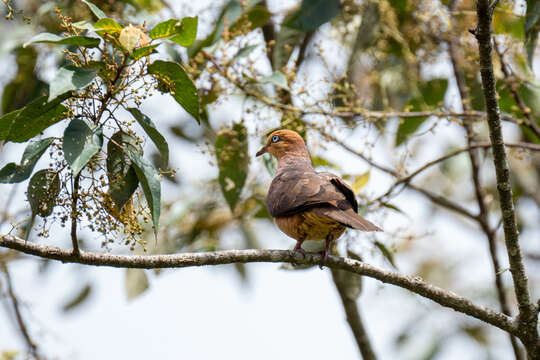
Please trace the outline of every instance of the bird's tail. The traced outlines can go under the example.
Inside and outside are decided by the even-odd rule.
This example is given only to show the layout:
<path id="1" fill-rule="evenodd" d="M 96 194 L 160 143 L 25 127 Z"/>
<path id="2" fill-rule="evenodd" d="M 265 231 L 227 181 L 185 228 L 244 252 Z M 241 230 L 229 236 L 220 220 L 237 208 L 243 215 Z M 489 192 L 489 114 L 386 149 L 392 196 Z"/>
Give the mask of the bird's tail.
<path id="1" fill-rule="evenodd" d="M 332 219 L 348 227 L 363 231 L 369 232 L 376 231 L 384 231 L 372 223 L 357 214 L 351 209 L 345 210 L 341 210 L 331 207 L 318 207 L 311 210 L 320 215 L 322 215 Z"/>

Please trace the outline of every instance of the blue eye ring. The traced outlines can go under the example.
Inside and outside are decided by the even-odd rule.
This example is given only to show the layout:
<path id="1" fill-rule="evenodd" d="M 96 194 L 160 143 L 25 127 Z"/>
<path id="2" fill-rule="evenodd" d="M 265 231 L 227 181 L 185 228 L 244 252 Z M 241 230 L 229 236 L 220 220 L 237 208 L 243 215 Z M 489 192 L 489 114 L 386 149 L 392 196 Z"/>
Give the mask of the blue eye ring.
<path id="1" fill-rule="evenodd" d="M 275 136 L 272 136 L 271 142 L 274 143 L 278 142 L 280 139 L 281 138 L 277 135 L 273 135 Z"/>

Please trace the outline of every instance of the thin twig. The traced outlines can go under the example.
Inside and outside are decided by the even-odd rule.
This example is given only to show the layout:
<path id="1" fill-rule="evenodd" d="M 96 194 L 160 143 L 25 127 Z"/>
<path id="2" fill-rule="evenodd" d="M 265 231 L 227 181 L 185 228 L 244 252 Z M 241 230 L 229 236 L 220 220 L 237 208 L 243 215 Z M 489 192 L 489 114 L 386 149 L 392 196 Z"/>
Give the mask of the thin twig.
<path id="1" fill-rule="evenodd" d="M 508 88 L 520 110 L 523 115 L 527 120 L 527 127 L 540 139 L 540 126 L 536 123 L 536 119 L 532 116 L 531 110 L 524 102 L 516 87 L 516 83 L 512 81 L 512 75 L 506 63 L 505 63 L 503 54 L 495 38 L 494 41 L 494 49 L 498 56 L 503 74 Z"/>
<path id="2" fill-rule="evenodd" d="M 106 266 L 122 268 L 142 268 L 146 269 L 163 268 L 178 268 L 198 266 L 238 263 L 266 262 L 279 263 L 283 262 L 310 265 L 318 265 L 321 261 L 321 255 L 308 253 L 304 255 L 297 252 L 286 250 L 234 250 L 194 253 L 184 253 L 168 255 L 116 255 L 81 251 L 80 257 L 73 255 L 72 251 L 50 246 L 28 242 L 13 236 L 5 235 L 0 237 L 0 247 L 10 248 L 31 255 L 60 261 L 66 263 L 75 263 L 98 266 Z M 514 319 L 498 312 L 476 304 L 461 296 L 428 283 L 418 277 L 407 276 L 391 271 L 383 270 L 363 262 L 348 258 L 339 257 L 330 255 L 325 263 L 328 268 L 342 270 L 376 279 L 384 283 L 392 284 L 401 287 L 433 301 L 443 306 L 468 315 L 511 333 L 516 333 L 517 329 Z"/>
<path id="3" fill-rule="evenodd" d="M 26 325 L 24 321 L 20 310 L 19 301 L 14 292 L 11 278 L 8 267 L 3 261 L 0 265 L 1 270 L 4 272 L 6 280 L 7 285 L 7 289 L 8 295 L 11 301 L 17 322 L 24 339 L 28 347 L 28 349 L 33 358 L 38 359 L 38 349 L 36 344 L 31 338 Z"/>
<path id="4" fill-rule="evenodd" d="M 504 235 L 515 292 L 519 308 L 519 336 L 527 349 L 528 359 L 535 360 L 540 358 L 540 353 L 537 343 L 538 339 L 537 324 L 538 315 L 535 304 L 531 302 L 528 284 L 528 280 L 523 263 L 523 258 L 520 246 L 514 206 L 512 198 L 512 190 L 509 167 L 504 145 L 497 92 L 492 60 L 492 39 L 491 32 L 493 13 L 488 0 L 478 0 L 476 4 L 478 25 L 474 32 L 479 47 L 480 69 L 484 98 L 486 106 L 487 120 L 492 146 L 493 158 L 496 174 L 497 187 L 503 222 Z"/>
<path id="5" fill-rule="evenodd" d="M 472 213 L 461 205 L 432 192 L 412 184 L 410 182 L 405 185 L 411 189 L 424 195 L 434 203 L 460 214 L 471 219 L 476 220 L 476 215 Z M 365 161 L 373 167 L 382 171 L 398 179 L 400 174 L 396 171 L 383 165 L 377 163 L 363 155 L 361 152 L 357 151 L 348 145 L 344 143 L 332 135 L 328 134 L 324 134 L 325 137 L 331 140 L 336 144 Z"/>

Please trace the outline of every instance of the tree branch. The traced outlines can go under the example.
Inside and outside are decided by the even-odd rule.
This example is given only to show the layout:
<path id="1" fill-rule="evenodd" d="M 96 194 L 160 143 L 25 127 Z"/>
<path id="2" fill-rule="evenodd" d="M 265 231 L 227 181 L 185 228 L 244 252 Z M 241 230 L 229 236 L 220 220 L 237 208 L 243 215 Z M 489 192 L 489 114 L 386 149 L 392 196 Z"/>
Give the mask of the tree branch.
<path id="1" fill-rule="evenodd" d="M 73 183 L 72 196 L 71 222 L 71 236 L 73 251 L 74 256 L 80 253 L 78 242 L 77 231 L 77 217 L 78 219 L 77 209 L 78 195 L 79 189 L 80 173 L 75 176 Z"/>
<path id="2" fill-rule="evenodd" d="M 480 162 L 479 153 L 472 146 L 476 138 L 473 127 L 471 122 L 466 119 L 463 123 L 467 137 L 467 142 L 469 147 L 468 152 L 471 164 L 471 175 L 473 182 L 477 202 L 479 211 L 477 219 L 478 224 L 484 233 L 488 242 L 489 251 L 494 277 L 495 286 L 501 310 L 505 314 L 511 316 L 511 312 L 504 289 L 500 264 L 497 253 L 498 253 L 495 234 L 490 225 L 488 208 L 485 199 L 485 194 L 480 179 Z M 471 111 L 469 96 L 462 68 L 458 62 L 460 58 L 458 54 L 459 48 L 458 36 L 451 36 L 449 43 L 449 53 L 462 105 L 464 111 Z M 516 339 L 513 335 L 509 334 L 509 336 L 515 359 L 519 360 L 523 358 L 522 352 Z M 449 6 L 449 11 L 456 11 L 457 0 L 452 0 Z M 486 145 L 491 146 L 491 144 Z"/>
<path id="3" fill-rule="evenodd" d="M 332 278 L 340 296 L 346 314 L 346 318 L 355 338 L 363 360 L 376 360 L 377 358 L 373 350 L 372 346 L 361 317 L 357 300 L 360 290 L 361 289 L 352 289 L 347 280 L 356 275 L 339 270 L 331 269 Z"/>
<path id="4" fill-rule="evenodd" d="M 80 256 L 75 256 L 71 251 L 51 246 L 46 246 L 28 242 L 10 235 L 2 235 L 0 239 L 0 247 L 10 248 L 27 254 L 60 261 L 66 263 L 75 263 L 98 266 L 106 266 L 122 268 L 142 268 L 146 269 L 163 268 L 179 268 L 196 266 L 238 263 L 267 262 L 277 263 L 282 262 L 311 265 L 318 265 L 321 260 L 321 254 L 307 254 L 303 255 L 297 252 L 286 250 L 232 250 L 196 253 L 185 253 L 169 255 L 117 255 L 96 253 L 81 251 Z M 510 333 L 516 333 L 517 327 L 514 320 L 506 315 L 473 303 L 468 299 L 425 282 L 419 277 L 412 277 L 380 269 L 366 263 L 348 258 L 329 256 L 325 265 L 332 269 L 339 269 L 366 276 L 376 279 L 384 283 L 392 284 L 405 289 L 432 300 L 441 305 L 483 321 Z"/>
<path id="5" fill-rule="evenodd" d="M 528 285 L 528 280 L 524 267 L 516 222 L 514 205 L 512 199 L 512 189 L 510 181 L 510 173 L 503 140 L 500 112 L 497 96 L 495 78 L 493 70 L 492 55 L 491 30 L 493 13 L 488 0 L 479 0 L 476 2 L 478 24 L 474 34 L 478 42 L 480 62 L 480 69 L 488 123 L 496 175 L 497 186 L 503 220 L 503 226 L 510 267 L 516 295 L 519 306 L 519 327 L 520 337 L 524 343 L 527 350 L 529 359 L 540 359 L 540 352 L 537 346 L 538 334 L 536 326 L 538 317 L 536 306 L 531 301 Z"/>

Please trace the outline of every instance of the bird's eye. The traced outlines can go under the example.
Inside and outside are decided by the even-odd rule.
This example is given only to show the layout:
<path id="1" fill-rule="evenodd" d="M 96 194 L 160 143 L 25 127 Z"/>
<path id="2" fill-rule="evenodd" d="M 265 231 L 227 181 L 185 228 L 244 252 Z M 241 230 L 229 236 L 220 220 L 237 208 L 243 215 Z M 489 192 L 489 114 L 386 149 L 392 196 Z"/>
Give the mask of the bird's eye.
<path id="1" fill-rule="evenodd" d="M 274 135 L 271 140 L 272 143 L 275 143 L 279 141 L 280 139 L 281 138 L 277 135 Z"/>

